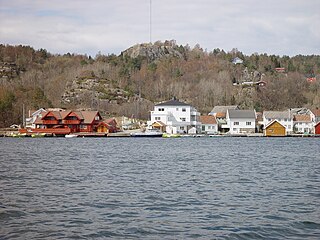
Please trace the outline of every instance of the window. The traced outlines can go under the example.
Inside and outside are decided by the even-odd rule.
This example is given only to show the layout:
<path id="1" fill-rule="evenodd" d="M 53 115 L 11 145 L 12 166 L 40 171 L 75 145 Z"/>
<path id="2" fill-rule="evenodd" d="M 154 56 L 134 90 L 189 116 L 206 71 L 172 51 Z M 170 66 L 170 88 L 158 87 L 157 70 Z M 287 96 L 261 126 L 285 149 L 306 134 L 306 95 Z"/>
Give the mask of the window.
<path id="1" fill-rule="evenodd" d="M 96 117 L 95 115 L 95 120 L 99 120 L 100 119 L 98 115 Z"/>
<path id="2" fill-rule="evenodd" d="M 234 125 L 239 125 L 239 122 L 234 122 Z"/>
<path id="3" fill-rule="evenodd" d="M 176 111 L 179 111 L 179 108 L 176 108 Z"/>
<path id="4" fill-rule="evenodd" d="M 164 108 L 159 108 L 158 111 L 164 111 Z"/>
<path id="5" fill-rule="evenodd" d="M 80 128 L 83 129 L 87 129 L 87 126 L 85 125 L 80 125 Z"/>
<path id="6" fill-rule="evenodd" d="M 186 118 L 180 118 L 181 121 L 185 122 L 186 120 Z"/>
<path id="7" fill-rule="evenodd" d="M 182 112 L 186 112 L 186 108 L 182 108 Z"/>
<path id="8" fill-rule="evenodd" d="M 155 120 L 158 121 L 162 118 L 159 117 L 155 117 Z"/>
<path id="9" fill-rule="evenodd" d="M 205 131 L 205 126 L 203 125 L 202 127 L 202 131 Z"/>
<path id="10" fill-rule="evenodd" d="M 249 126 L 251 125 L 251 122 L 246 122 L 246 125 Z"/>
<path id="11" fill-rule="evenodd" d="M 182 126 L 181 125 L 180 130 L 184 130 L 184 127 Z"/>
<path id="12" fill-rule="evenodd" d="M 208 126 L 208 129 L 211 129 L 211 126 Z"/>

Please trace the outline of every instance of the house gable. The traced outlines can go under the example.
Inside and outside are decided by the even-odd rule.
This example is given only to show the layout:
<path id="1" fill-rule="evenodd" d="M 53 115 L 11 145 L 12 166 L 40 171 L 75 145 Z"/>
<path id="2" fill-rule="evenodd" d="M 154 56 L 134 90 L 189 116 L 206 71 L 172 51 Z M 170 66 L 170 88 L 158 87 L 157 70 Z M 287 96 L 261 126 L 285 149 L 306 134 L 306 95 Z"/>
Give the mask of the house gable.
<path id="1" fill-rule="evenodd" d="M 265 136 L 285 136 L 286 134 L 286 130 L 285 126 L 284 126 L 279 122 L 276 120 L 274 120 L 268 124 L 265 128 Z"/>

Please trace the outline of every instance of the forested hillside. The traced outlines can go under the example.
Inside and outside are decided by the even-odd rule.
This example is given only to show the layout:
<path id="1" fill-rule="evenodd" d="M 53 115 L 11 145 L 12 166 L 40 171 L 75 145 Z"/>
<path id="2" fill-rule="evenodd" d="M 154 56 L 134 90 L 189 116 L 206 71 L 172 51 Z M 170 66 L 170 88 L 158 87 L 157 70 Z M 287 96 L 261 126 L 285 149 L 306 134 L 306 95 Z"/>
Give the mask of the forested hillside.
<path id="1" fill-rule="evenodd" d="M 49 53 L 44 49 L 36 50 L 28 46 L 18 46 L 0 45 L 0 127 L 9 126 L 13 123 L 21 123 L 23 105 L 26 110 L 44 107 L 54 107 L 96 109 L 107 115 L 113 116 L 118 115 L 135 116 L 140 118 L 147 119 L 154 102 L 168 100 L 174 96 L 195 106 L 202 114 L 206 114 L 216 105 L 224 105 L 237 104 L 244 108 L 254 108 L 258 111 L 267 110 L 280 110 L 292 107 L 320 107 L 320 56 L 304 56 L 300 55 L 292 57 L 261 54 L 245 55 L 236 49 L 228 52 L 218 49 L 210 51 L 203 50 L 199 45 L 193 47 L 177 45 L 174 40 L 150 44 L 140 44 L 127 49 L 118 56 L 114 55 L 103 55 L 99 53 L 95 56 L 79 55 L 67 53 L 63 55 L 54 55 Z M 264 81 L 266 86 L 247 86 L 240 83 Z M 244 63 L 235 64 L 231 61 L 236 57 L 242 59 Z M 311 76 L 313 81 L 307 81 Z"/>

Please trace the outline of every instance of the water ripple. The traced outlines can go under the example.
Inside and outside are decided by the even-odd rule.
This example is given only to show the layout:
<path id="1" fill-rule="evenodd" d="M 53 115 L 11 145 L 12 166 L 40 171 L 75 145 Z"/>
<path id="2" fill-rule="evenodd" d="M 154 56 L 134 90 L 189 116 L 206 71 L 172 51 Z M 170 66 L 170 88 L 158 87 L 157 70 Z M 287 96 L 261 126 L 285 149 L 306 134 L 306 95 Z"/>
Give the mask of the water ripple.
<path id="1" fill-rule="evenodd" d="M 191 239 L 319 239 L 320 233 L 320 190 L 319 139 L 274 138 L 207 138 L 177 139 L 94 139 L 90 138 L 76 139 L 49 138 L 45 139 L 8 139 L 0 139 L 0 239 Z"/>

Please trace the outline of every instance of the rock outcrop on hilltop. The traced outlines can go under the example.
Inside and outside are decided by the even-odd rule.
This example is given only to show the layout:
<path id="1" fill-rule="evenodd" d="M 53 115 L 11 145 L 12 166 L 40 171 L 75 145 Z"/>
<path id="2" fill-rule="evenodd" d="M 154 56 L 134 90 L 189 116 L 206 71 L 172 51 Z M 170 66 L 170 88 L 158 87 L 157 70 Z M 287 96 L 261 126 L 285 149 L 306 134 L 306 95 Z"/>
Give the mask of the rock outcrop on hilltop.
<path id="1" fill-rule="evenodd" d="M 171 40 L 173 41 L 165 41 L 165 43 L 157 42 L 155 44 L 149 43 L 137 44 L 129 48 L 121 53 L 122 56 L 129 56 L 130 58 L 134 58 L 143 57 L 147 58 L 149 62 L 154 61 L 160 59 L 164 57 L 172 57 L 183 58 L 184 56 L 184 47 L 176 45 L 175 41 Z"/>

